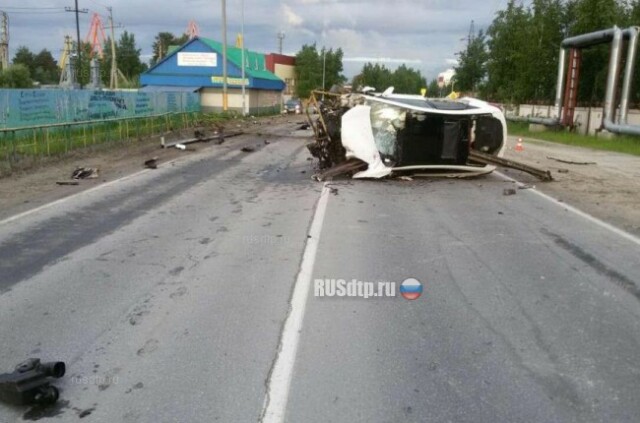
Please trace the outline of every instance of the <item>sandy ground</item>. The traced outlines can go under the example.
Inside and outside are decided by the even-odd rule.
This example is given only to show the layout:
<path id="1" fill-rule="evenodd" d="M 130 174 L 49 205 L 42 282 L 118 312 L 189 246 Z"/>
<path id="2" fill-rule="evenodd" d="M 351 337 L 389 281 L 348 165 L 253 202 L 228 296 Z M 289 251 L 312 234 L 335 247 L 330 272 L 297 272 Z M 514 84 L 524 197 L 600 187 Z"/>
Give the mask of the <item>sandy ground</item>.
<path id="1" fill-rule="evenodd" d="M 541 191 L 612 224 L 640 236 L 640 157 L 557 144 L 528 138 L 524 138 L 524 152 L 515 151 L 516 137 L 509 137 L 506 157 L 551 170 L 556 181 L 544 183 L 527 174 L 507 169 L 502 171 L 518 180 L 534 186 Z M 233 137 L 220 147 L 210 143 L 196 143 L 189 146 L 192 151 L 183 152 L 175 149 L 160 149 L 158 136 L 135 144 L 107 146 L 100 151 L 77 152 L 54 163 L 47 163 L 35 169 L 0 179 L 0 220 L 53 201 L 142 170 L 144 161 L 152 157 L 159 157 L 159 163 L 171 161 L 187 154 L 196 154 L 200 150 L 210 148 L 234 148 Z M 231 122 L 226 125 L 227 132 L 240 131 L 247 133 L 260 134 L 268 132 L 268 126 L 273 123 L 304 122 L 303 116 L 281 116 L 242 122 Z M 100 168 L 100 178 L 80 181 L 80 186 L 57 186 L 56 181 L 69 179 L 71 172 L 79 166 Z M 561 163 L 548 157 L 579 162 L 593 162 L 596 164 L 582 165 Z M 181 134 L 188 138 L 192 135 Z M 560 170 L 569 171 L 563 174 Z"/>
<path id="2" fill-rule="evenodd" d="M 515 151 L 517 137 L 510 137 L 505 158 L 521 161 L 551 171 L 555 181 L 543 183 L 528 175 L 512 170 L 505 172 L 516 179 L 536 186 L 538 190 L 578 208 L 590 214 L 636 235 L 640 235 L 640 157 L 629 155 L 564 145 L 523 137 L 524 152 Z M 596 164 L 582 165 L 561 163 L 550 158 L 579 162 L 592 162 Z"/>
<path id="3" fill-rule="evenodd" d="M 174 148 L 163 149 L 160 145 L 160 135 L 130 143 L 103 144 L 92 150 L 73 152 L 67 156 L 41 164 L 35 168 L 25 171 L 18 172 L 0 179 L 0 220 L 94 187 L 144 170 L 144 161 L 157 156 L 160 165 L 209 148 L 233 148 L 237 138 L 229 138 L 223 145 L 217 145 L 213 142 L 188 144 L 188 151 L 181 151 Z M 250 119 L 243 121 L 234 121 L 225 123 L 225 133 L 241 132 L 247 134 L 262 134 L 271 123 L 300 122 L 306 121 L 303 116 L 284 116 Z M 70 174 L 78 167 L 91 167 L 99 169 L 99 178 L 81 180 L 77 186 L 58 186 L 56 181 L 70 181 Z M 166 142 L 194 137 L 192 130 L 165 135 Z"/>

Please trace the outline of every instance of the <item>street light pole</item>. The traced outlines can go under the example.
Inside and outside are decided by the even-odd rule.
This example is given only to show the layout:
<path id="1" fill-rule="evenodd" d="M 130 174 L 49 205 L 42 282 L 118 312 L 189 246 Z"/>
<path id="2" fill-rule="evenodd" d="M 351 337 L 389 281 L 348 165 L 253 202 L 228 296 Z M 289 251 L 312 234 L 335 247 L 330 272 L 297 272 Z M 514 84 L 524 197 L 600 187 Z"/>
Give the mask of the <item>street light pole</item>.
<path id="1" fill-rule="evenodd" d="M 228 111 L 227 82 L 227 30 L 226 7 L 226 0 L 222 0 L 222 21 L 223 41 L 222 39 L 223 47 L 223 100 L 223 111 Z"/>
<path id="2" fill-rule="evenodd" d="M 245 71 L 246 64 L 245 55 L 245 50 L 244 17 L 244 0 L 241 0 L 241 12 L 242 16 L 241 29 L 241 57 L 242 67 L 241 71 L 242 91 L 242 116 L 246 116 L 246 99 L 245 76 L 246 78 Z"/>

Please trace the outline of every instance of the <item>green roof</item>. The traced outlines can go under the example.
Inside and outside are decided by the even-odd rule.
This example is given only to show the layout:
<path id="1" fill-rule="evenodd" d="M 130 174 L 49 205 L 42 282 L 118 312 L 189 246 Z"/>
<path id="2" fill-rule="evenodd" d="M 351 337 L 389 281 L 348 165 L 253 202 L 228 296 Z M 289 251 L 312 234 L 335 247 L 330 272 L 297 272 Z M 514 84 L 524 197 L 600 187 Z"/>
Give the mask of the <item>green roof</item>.
<path id="1" fill-rule="evenodd" d="M 264 54 L 255 52 L 245 49 L 245 72 L 250 76 L 256 78 L 279 81 L 283 81 L 271 72 L 267 70 L 265 58 Z M 240 68 L 242 63 L 242 49 L 234 46 L 227 46 L 227 56 L 228 60 Z M 222 43 L 206 38 L 198 38 L 204 43 L 216 51 L 222 52 L 223 47 Z"/>

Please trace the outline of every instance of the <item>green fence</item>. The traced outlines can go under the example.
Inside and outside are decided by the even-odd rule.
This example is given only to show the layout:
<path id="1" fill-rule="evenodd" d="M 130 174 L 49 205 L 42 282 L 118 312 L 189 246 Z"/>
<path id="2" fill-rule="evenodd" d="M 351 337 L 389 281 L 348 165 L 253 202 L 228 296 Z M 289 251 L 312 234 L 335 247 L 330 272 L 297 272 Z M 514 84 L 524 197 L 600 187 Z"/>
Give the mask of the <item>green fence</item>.
<path id="1" fill-rule="evenodd" d="M 168 113 L 157 115 L 129 118 L 118 118 L 95 121 L 39 125 L 21 128 L 10 128 L 0 129 L 0 171 L 4 171 L 16 169 L 33 162 L 40 158 L 64 154 L 73 150 L 110 142 L 131 142 L 144 137 L 193 127 L 199 124 L 202 118 L 201 113 Z"/>

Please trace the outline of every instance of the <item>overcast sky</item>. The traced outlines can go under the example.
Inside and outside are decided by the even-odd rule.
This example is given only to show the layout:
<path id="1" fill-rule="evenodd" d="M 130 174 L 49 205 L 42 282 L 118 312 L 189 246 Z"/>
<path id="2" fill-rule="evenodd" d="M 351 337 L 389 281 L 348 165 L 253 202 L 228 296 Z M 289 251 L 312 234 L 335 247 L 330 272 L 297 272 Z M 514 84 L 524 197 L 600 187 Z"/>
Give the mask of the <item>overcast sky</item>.
<path id="1" fill-rule="evenodd" d="M 285 32 L 284 53 L 295 54 L 303 44 L 315 43 L 332 48 L 342 47 L 345 54 L 345 74 L 349 77 L 355 75 L 366 61 L 379 60 L 391 68 L 403 63 L 420 70 L 430 79 L 453 65 L 456 53 L 464 47 L 471 20 L 475 21 L 476 30 L 486 29 L 499 9 L 505 6 L 505 0 L 245 0 L 245 38 L 247 48 L 262 52 L 276 52 L 278 47 L 277 32 Z M 92 12 L 102 14 L 106 26 L 107 6 L 112 6 L 116 24 L 135 34 L 138 45 L 146 59 L 150 58 L 153 39 L 159 31 L 169 31 L 178 34 L 185 31 L 189 21 L 193 18 L 199 24 L 202 36 L 221 40 L 221 0 L 79 0 L 80 9 L 89 9 L 89 14 L 81 14 L 81 37 L 87 37 Z M 0 10 L 8 11 L 10 18 L 10 51 L 11 59 L 19 46 L 26 45 L 34 52 L 45 48 L 51 50 L 57 59 L 60 55 L 65 34 L 75 35 L 75 14 L 64 12 L 64 7 L 73 6 L 73 1 L 37 0 L 0 0 Z M 228 42 L 233 45 L 241 23 L 241 0 L 227 0 Z"/>

